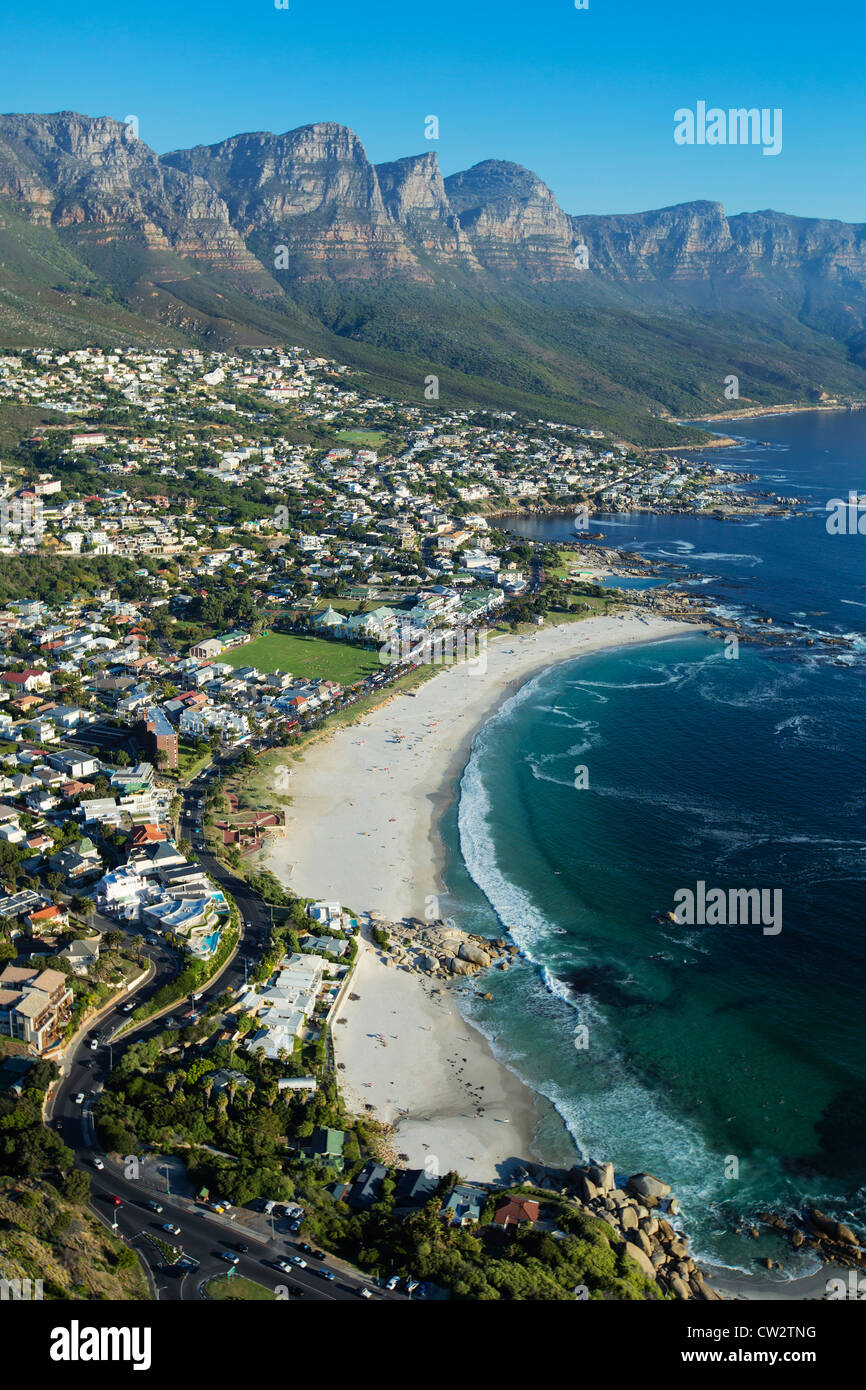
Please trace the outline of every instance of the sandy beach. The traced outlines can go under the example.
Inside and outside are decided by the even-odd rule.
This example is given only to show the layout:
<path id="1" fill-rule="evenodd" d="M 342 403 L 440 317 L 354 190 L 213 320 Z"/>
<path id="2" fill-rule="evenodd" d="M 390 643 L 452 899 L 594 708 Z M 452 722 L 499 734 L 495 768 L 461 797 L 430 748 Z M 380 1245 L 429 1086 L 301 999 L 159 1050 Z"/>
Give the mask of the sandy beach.
<path id="1" fill-rule="evenodd" d="M 526 636 L 505 636 L 492 640 L 482 658 L 445 669 L 411 695 L 399 694 L 354 725 L 339 729 L 313 746 L 302 760 L 293 763 L 286 835 L 272 842 L 262 862 L 299 894 L 339 900 L 359 913 L 378 912 L 393 922 L 404 916 L 437 917 L 435 895 L 442 890 L 442 849 L 436 829 L 467 760 L 473 735 L 496 708 L 533 675 L 559 662 L 602 649 L 681 636 L 695 627 L 629 609 L 624 614 L 543 628 Z M 495 1058 L 486 1039 L 463 1020 L 449 987 L 388 965 L 366 934 L 352 990 L 359 1000 L 346 1002 L 333 1036 L 347 1102 L 396 1127 L 395 1152 L 408 1155 L 411 1164 L 487 1180 L 505 1176 L 519 1161 L 534 1157 L 533 1137 L 542 1113 L 551 1109 Z"/>

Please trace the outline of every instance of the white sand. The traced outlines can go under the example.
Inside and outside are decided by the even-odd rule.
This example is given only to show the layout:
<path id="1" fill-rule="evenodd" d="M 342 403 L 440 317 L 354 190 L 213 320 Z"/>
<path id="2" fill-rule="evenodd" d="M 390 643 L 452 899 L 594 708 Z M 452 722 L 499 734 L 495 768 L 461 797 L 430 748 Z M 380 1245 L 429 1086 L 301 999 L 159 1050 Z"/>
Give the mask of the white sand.
<path id="1" fill-rule="evenodd" d="M 424 906 L 443 887 L 437 821 L 453 795 L 475 731 L 508 696 L 534 674 L 558 662 L 600 649 L 682 635 L 695 628 L 634 610 L 620 617 L 605 616 L 541 629 L 525 637 L 505 636 L 492 640 L 484 658 L 447 669 L 420 687 L 415 696 L 397 695 L 358 722 L 316 743 L 294 767 L 289 789 L 292 800 L 285 837 L 273 841 L 263 862 L 300 895 L 337 899 L 358 912 L 378 911 L 393 922 L 404 916 L 436 916 Z M 366 940 L 352 986 L 360 1000 L 346 1002 L 333 1034 L 344 1093 L 360 1112 L 368 1104 L 379 1119 L 396 1124 L 395 1149 L 420 1167 L 434 1155 L 442 1172 L 454 1168 L 465 1176 L 488 1180 L 503 1175 L 515 1160 L 530 1158 L 540 1102 L 493 1054 L 485 1038 L 462 1019 L 448 986 L 384 964 L 379 952 Z"/>

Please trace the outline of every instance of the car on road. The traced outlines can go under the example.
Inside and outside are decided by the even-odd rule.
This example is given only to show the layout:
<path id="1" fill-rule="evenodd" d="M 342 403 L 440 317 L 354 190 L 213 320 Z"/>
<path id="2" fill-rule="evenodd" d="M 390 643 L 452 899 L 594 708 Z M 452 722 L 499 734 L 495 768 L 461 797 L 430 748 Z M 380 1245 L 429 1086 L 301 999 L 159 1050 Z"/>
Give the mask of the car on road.
<path id="1" fill-rule="evenodd" d="M 80 1092 L 75 1095 L 74 1100 L 75 1105 L 83 1105 L 85 1098 L 85 1092 Z"/>
<path id="2" fill-rule="evenodd" d="M 121 1006 L 121 1012 L 126 1014 L 131 1012 L 135 1006 L 133 1002 L 128 1002 Z"/>
<path id="3" fill-rule="evenodd" d="M 321 1278 L 332 1282 L 335 1278 L 334 1272 L 325 1268 L 321 1268 L 316 1271 Z"/>
<path id="4" fill-rule="evenodd" d="M 55 1121 L 55 1128 L 58 1130 L 62 1130 L 63 1126 L 63 1120 L 58 1117 Z"/>
<path id="5" fill-rule="evenodd" d="M 120 1207 L 122 1204 L 122 1199 L 117 1196 L 112 1196 L 110 1200 L 112 1206 L 116 1207 Z"/>
<path id="6" fill-rule="evenodd" d="M 162 1204 L 155 1200 L 150 1200 L 147 1204 L 148 1209 L 158 1214 L 162 1214 L 164 1210 Z"/>
<path id="7" fill-rule="evenodd" d="M 312 1250 L 312 1257 L 318 1260 L 324 1260 L 326 1257 L 325 1253 L 320 1250 Z"/>
<path id="8" fill-rule="evenodd" d="M 228 1251 L 224 1251 L 220 1253 L 219 1258 L 224 1261 L 235 1266 L 239 1263 L 239 1257 Z"/>
<path id="9" fill-rule="evenodd" d="M 167 1233 L 177 1236 L 181 1234 L 181 1228 L 173 1223 L 163 1223 L 161 1229 Z"/>
<path id="10" fill-rule="evenodd" d="M 306 1242 L 299 1243 L 298 1248 L 305 1253 L 312 1255 L 314 1254 L 312 1246 Z"/>
<path id="11" fill-rule="evenodd" d="M 291 1265 L 286 1259 L 278 1259 L 273 1262 L 275 1267 L 282 1272 L 289 1273 L 291 1272 Z"/>
<path id="12" fill-rule="evenodd" d="M 99 1046 L 99 1038 L 95 1038 L 91 1040 L 89 1045 L 92 1052 L 97 1050 Z"/>
<path id="13" fill-rule="evenodd" d="M 243 1254 L 247 1254 L 249 1251 L 249 1247 L 246 1243 L 242 1242 L 236 1242 L 234 1247 L 239 1253 Z"/>
<path id="14" fill-rule="evenodd" d="M 419 1286 L 418 1282 L 410 1278 L 407 1278 L 405 1284 L 406 1291 L 410 1294 L 417 1290 Z"/>
<path id="15" fill-rule="evenodd" d="M 93 1168 L 99 1171 L 103 1171 L 105 1166 L 103 1161 L 100 1157 L 95 1157 L 91 1160 Z"/>
<path id="16" fill-rule="evenodd" d="M 359 1287 L 358 1292 L 359 1296 L 366 1299 L 371 1299 L 373 1296 L 371 1292 L 368 1288 L 364 1287 Z"/>
<path id="17" fill-rule="evenodd" d="M 307 1268 L 307 1262 L 299 1256 L 291 1256 L 291 1264 L 300 1268 Z"/>
<path id="18" fill-rule="evenodd" d="M 82 1067 L 90 1069 L 93 1065 L 92 1060 L 83 1058 L 79 1060 Z"/>
<path id="19" fill-rule="evenodd" d="M 394 1275 L 386 1283 L 385 1288 L 390 1291 L 393 1291 L 397 1289 L 399 1282 L 399 1276 Z"/>

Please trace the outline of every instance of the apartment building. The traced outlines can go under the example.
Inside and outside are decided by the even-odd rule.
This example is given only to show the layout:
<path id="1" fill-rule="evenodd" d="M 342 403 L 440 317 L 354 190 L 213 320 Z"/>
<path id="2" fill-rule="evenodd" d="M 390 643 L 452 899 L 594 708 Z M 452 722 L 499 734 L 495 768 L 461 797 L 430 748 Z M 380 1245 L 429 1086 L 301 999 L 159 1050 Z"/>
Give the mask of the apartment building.
<path id="1" fill-rule="evenodd" d="M 28 1044 L 35 1052 L 42 1054 L 62 1041 L 65 1029 L 72 1012 L 73 994 L 63 973 L 50 969 L 44 970 L 9 965 L 0 974 L 0 1033 Z"/>

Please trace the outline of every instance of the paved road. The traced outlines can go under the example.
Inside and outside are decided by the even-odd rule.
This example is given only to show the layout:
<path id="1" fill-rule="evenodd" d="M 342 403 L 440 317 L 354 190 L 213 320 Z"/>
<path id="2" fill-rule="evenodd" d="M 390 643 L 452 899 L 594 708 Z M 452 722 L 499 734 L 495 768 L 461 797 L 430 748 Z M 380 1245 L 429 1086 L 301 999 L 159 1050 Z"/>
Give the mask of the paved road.
<path id="1" fill-rule="evenodd" d="M 334 1280 L 324 1280 L 314 1272 L 323 1264 L 300 1252 L 297 1241 L 281 1235 L 267 1241 L 246 1228 L 232 1229 L 200 1204 L 169 1195 L 124 1176 L 119 1166 L 109 1163 L 94 1144 L 91 1107 L 113 1065 L 128 1045 L 164 1030 L 168 1019 L 164 1015 L 110 1046 L 108 1040 L 128 1016 L 118 1008 L 101 1020 L 95 1033 L 88 1033 L 65 1060 L 62 1078 L 48 1111 L 48 1123 L 57 1126 L 66 1144 L 76 1153 L 76 1164 L 91 1176 L 93 1210 L 108 1224 L 116 1223 L 117 1232 L 145 1257 L 159 1299 L 188 1301 L 202 1298 L 201 1284 L 214 1274 L 225 1274 L 228 1266 L 219 1256 L 241 1240 L 249 1245 L 249 1254 L 239 1254 L 237 1272 L 271 1288 L 288 1288 L 289 1296 L 332 1301 L 360 1298 L 359 1288 L 370 1286 L 375 1298 L 403 1298 L 373 1287 L 361 1272 L 335 1272 Z M 203 1000 L 219 997 L 229 985 L 236 991 L 244 983 L 245 965 L 257 963 L 268 940 L 270 913 L 266 905 L 207 851 L 196 846 L 203 867 L 232 894 L 246 928 L 238 953 L 217 982 L 203 990 Z M 177 972 L 177 957 L 162 946 L 147 948 L 157 975 L 134 994 L 137 1003 L 145 1002 Z M 180 1271 L 165 1263 L 165 1257 L 147 1237 L 151 1234 L 180 1247 L 197 1265 L 192 1271 Z M 184 811 L 192 808 L 206 785 L 207 769 L 184 793 Z M 277 1259 L 290 1259 L 293 1254 L 307 1260 L 310 1267 L 287 1274 L 274 1268 Z M 161 1231 L 162 1223 L 171 1223 L 181 1228 L 180 1237 Z M 160 1214 L 149 1210 L 148 1200 L 157 1200 L 164 1208 Z M 95 1170 L 92 1160 L 98 1155 L 106 1165 L 103 1171 Z M 189 1008 L 184 1001 L 172 1011 L 178 1017 Z M 94 1050 L 90 1040 L 97 1035 L 102 1040 Z M 74 1098 L 84 1091 L 83 1105 Z M 112 1198 L 119 1197 L 122 1205 L 116 1207 Z"/>

